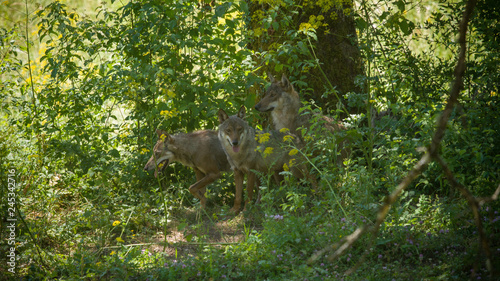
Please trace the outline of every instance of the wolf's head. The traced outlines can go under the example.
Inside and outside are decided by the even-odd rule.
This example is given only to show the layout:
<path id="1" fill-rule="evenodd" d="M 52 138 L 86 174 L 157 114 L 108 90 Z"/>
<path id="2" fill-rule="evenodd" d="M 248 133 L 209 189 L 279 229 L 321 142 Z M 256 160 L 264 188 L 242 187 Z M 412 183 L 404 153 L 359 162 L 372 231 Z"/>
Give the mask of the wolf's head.
<path id="1" fill-rule="evenodd" d="M 240 150 L 240 146 L 244 141 L 248 130 L 246 129 L 249 127 L 246 121 L 243 120 L 246 110 L 244 106 L 242 106 L 236 115 L 230 116 L 223 110 L 219 108 L 218 116 L 220 124 L 219 129 L 219 139 L 226 151 L 231 151 L 237 154 Z"/>
<path id="2" fill-rule="evenodd" d="M 267 89 L 265 94 L 258 104 L 255 105 L 255 109 L 261 112 L 265 112 L 272 111 L 276 109 L 280 110 L 284 107 L 296 106 L 296 105 L 300 106 L 300 103 L 298 93 L 294 90 L 293 86 L 285 75 L 284 73 L 280 81 L 276 80 L 271 74 L 267 74 L 270 79 L 271 85 Z"/>
<path id="3" fill-rule="evenodd" d="M 153 149 L 153 154 L 149 160 L 145 165 L 144 170 L 149 171 L 155 169 L 154 176 L 157 177 L 158 173 L 164 170 L 174 158 L 174 154 L 171 149 L 175 142 L 175 139 L 165 131 L 157 129 L 156 132 L 159 138 Z M 157 168 L 154 167 L 157 166 Z"/>

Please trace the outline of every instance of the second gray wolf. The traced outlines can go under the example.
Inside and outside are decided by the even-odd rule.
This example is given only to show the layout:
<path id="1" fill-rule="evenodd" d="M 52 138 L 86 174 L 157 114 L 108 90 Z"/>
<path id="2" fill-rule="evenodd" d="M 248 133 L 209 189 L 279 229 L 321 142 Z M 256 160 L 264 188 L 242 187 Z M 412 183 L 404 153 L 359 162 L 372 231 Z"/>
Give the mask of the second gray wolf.
<path id="1" fill-rule="evenodd" d="M 286 127 L 293 134 L 299 136 L 303 141 L 303 137 L 299 129 L 302 128 L 309 128 L 310 124 L 311 114 L 300 114 L 299 110 L 302 104 L 298 93 L 285 75 L 283 73 L 281 80 L 277 80 L 270 74 L 268 74 L 271 83 L 262 99 L 255 105 L 255 109 L 261 112 L 270 112 L 274 130 L 280 130 Z M 345 127 L 341 124 L 326 116 L 320 116 L 320 120 L 324 123 L 324 127 L 331 132 L 345 130 Z M 346 143 L 341 140 L 337 141 L 338 149 L 340 152 L 340 157 L 337 158 L 337 163 L 341 164 L 343 160 L 349 156 L 349 150 L 344 148 Z"/>
<path id="2" fill-rule="evenodd" d="M 171 135 L 162 130 L 157 130 L 158 140 L 153 149 L 153 154 L 143 169 L 149 171 L 155 169 L 154 173 L 155 177 L 172 162 L 176 161 L 188 167 L 192 167 L 195 172 L 197 181 L 189 187 L 190 193 L 200 200 L 203 209 L 206 205 L 206 198 L 205 196 L 206 186 L 218 179 L 221 175 L 221 171 L 230 171 L 230 166 L 225 153 L 218 138 L 217 132 L 212 130 L 202 130 L 189 133 L 186 134 L 182 133 Z"/>

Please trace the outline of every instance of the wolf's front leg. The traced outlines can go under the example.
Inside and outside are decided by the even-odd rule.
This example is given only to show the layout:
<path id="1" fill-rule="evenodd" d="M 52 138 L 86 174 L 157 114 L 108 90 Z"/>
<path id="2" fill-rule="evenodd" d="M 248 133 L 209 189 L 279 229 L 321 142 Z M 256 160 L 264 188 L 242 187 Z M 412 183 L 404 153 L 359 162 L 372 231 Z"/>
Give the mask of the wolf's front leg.
<path id="1" fill-rule="evenodd" d="M 200 200 L 201 207 L 205 209 L 206 203 L 206 198 L 205 196 L 206 186 L 218 179 L 220 177 L 220 173 L 216 172 L 207 173 L 206 175 L 198 169 L 194 169 L 196 175 L 197 181 L 197 182 L 190 186 L 189 190 L 192 195 Z"/>
<path id="2" fill-rule="evenodd" d="M 241 170 L 237 169 L 234 169 L 235 189 L 236 189 L 235 196 L 234 205 L 232 209 L 230 211 L 236 214 L 238 214 L 241 207 L 243 188 L 243 184 L 244 174 Z"/>
<path id="3" fill-rule="evenodd" d="M 247 200 L 245 201 L 245 205 L 244 210 L 246 210 L 246 208 L 247 204 L 251 204 L 253 196 L 254 191 L 254 187 L 257 181 L 257 177 L 255 173 L 251 172 L 248 173 L 247 182 Z"/>

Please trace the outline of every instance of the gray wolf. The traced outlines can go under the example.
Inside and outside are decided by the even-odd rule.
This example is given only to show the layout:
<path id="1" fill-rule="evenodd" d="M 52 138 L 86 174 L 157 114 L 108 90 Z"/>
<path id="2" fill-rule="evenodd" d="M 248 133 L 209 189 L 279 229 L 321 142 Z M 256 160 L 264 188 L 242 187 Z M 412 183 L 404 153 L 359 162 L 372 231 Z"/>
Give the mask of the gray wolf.
<path id="1" fill-rule="evenodd" d="M 276 80 L 272 75 L 268 74 L 270 78 L 271 84 L 267 89 L 263 98 L 253 107 L 260 112 L 270 112 L 274 130 L 280 130 L 284 128 L 289 129 L 291 133 L 298 136 L 303 140 L 303 137 L 299 129 L 310 127 L 311 114 L 299 114 L 299 110 L 301 106 L 300 98 L 297 92 L 284 73 L 280 81 Z M 334 120 L 326 116 L 320 116 L 320 120 L 328 131 L 333 132 L 345 130 L 345 127 L 340 123 L 334 122 Z M 337 163 L 341 164 L 346 157 L 350 154 L 348 149 L 344 149 L 345 141 L 339 140 L 337 143 L 338 149 L 341 157 L 337 157 Z"/>
<path id="2" fill-rule="evenodd" d="M 221 171 L 230 171 L 230 166 L 225 153 L 218 138 L 216 131 L 210 130 L 202 130 L 189 133 L 186 134 L 182 133 L 171 135 L 162 130 L 157 130 L 158 140 L 153 149 L 153 154 L 143 169 L 149 171 L 155 169 L 154 176 L 157 177 L 159 172 L 163 171 L 170 163 L 176 161 L 186 166 L 192 167 L 195 172 L 197 181 L 189 187 L 190 193 L 200 200 L 201 207 L 205 209 L 206 203 L 206 198 L 205 196 L 206 186 L 218 179 L 220 176 Z"/>
<path id="3" fill-rule="evenodd" d="M 300 178 L 304 177 L 302 164 L 294 162 L 299 155 L 291 154 L 292 147 L 286 147 L 283 142 L 284 134 L 276 131 L 272 131 L 268 133 L 257 131 L 249 126 L 247 122 L 243 120 L 245 116 L 246 111 L 243 105 L 237 115 L 229 116 L 224 110 L 219 109 L 218 116 L 220 124 L 218 136 L 223 148 L 227 155 L 230 164 L 234 172 L 236 192 L 234 206 L 231 211 L 238 214 L 242 201 L 243 184 L 244 174 L 247 174 L 247 192 L 248 198 L 245 202 L 245 207 L 252 199 L 254 186 L 258 183 L 258 179 L 253 170 L 264 173 L 272 172 L 275 179 L 279 178 L 278 173 L 288 168 L 292 172 L 294 176 Z M 299 139 L 288 134 L 289 137 L 284 139 L 295 139 L 296 143 Z"/>

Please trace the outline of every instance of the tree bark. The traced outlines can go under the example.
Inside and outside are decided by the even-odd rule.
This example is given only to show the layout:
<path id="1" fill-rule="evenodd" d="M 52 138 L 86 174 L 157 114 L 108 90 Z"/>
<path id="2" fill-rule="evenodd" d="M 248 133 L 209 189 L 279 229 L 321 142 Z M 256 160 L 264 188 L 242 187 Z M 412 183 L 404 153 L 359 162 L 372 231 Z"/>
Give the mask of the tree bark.
<path id="1" fill-rule="evenodd" d="M 316 104 L 322 107 L 325 113 L 337 109 L 338 96 L 345 107 L 344 95 L 349 92 L 364 93 L 363 86 L 356 85 L 355 80 L 358 75 L 364 75 L 364 68 L 360 53 L 352 10 L 352 2 L 338 4 L 331 1 L 334 5 L 329 8 L 318 6 L 317 2 L 312 3 L 306 2 L 301 3 L 302 7 L 296 9 L 297 13 L 293 15 L 287 30 L 275 30 L 271 26 L 267 31 L 267 36 L 256 37 L 248 46 L 252 50 L 260 52 L 269 51 L 277 45 L 290 40 L 287 31 L 292 30 L 299 30 L 301 24 L 310 22 L 311 17 L 317 18 L 322 15 L 321 25 L 316 29 L 317 41 L 310 41 L 315 46 L 308 56 L 298 57 L 297 60 L 306 60 L 316 57 L 320 65 L 308 70 L 288 68 L 283 70 L 289 77 L 292 82 L 298 80 L 307 83 L 307 88 L 296 87 L 300 94 L 302 100 L 314 100 Z M 248 0 L 251 20 L 249 26 L 252 30 L 263 25 L 255 15 L 270 7 L 253 0 Z M 273 63 L 262 67 L 262 73 L 269 71 L 279 78 L 282 73 L 276 73 Z M 289 57 L 283 56 L 278 56 L 279 62 L 289 66 Z M 337 94 L 323 95 L 333 87 L 337 90 Z M 287 7 L 280 7 L 279 12 L 291 14 Z M 358 109 L 348 109 L 351 113 L 358 112 Z"/>

